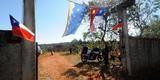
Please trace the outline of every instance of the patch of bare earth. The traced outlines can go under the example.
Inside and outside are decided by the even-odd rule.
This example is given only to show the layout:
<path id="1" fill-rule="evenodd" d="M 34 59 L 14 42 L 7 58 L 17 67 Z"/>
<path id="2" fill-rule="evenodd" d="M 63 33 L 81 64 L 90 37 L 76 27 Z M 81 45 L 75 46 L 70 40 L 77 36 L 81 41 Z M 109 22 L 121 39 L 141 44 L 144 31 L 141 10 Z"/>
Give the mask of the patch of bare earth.
<path id="1" fill-rule="evenodd" d="M 39 67 L 38 72 L 39 70 L 38 76 L 38 80 L 103 80 L 102 77 L 102 75 L 100 71 L 101 71 L 99 65 L 100 67 L 99 63 L 95 62 L 92 62 L 88 64 L 81 63 L 80 61 L 80 57 L 77 55 L 59 55 L 62 53 L 57 53 L 53 55 L 52 55 L 48 53 L 49 54 L 44 54 L 39 56 L 39 60 L 38 65 L 39 63 L 38 69 Z M 105 80 L 116 80 L 111 77 L 112 76 L 107 75 L 103 75 L 108 77 L 108 79 L 106 78 Z"/>
<path id="2" fill-rule="evenodd" d="M 40 55 L 39 58 L 38 64 L 39 64 L 38 68 L 39 66 L 38 72 L 39 70 L 39 80 L 75 80 L 76 77 L 78 77 L 78 75 L 76 75 L 76 71 L 77 72 L 75 67 L 71 67 L 75 65 L 73 64 L 66 59 L 65 57 L 58 54 L 51 55 L 49 54 L 44 54 L 46 55 Z"/>

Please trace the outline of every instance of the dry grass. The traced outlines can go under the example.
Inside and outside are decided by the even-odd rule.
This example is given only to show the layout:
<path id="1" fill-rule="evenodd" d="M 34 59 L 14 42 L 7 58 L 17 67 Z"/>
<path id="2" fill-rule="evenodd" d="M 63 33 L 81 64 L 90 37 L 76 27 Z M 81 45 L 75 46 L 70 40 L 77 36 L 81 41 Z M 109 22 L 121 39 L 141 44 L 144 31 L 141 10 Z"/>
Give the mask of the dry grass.
<path id="1" fill-rule="evenodd" d="M 63 57 L 64 55 L 66 59 L 70 61 L 70 62 L 74 64 L 78 64 L 80 61 L 80 54 L 75 54 L 77 53 L 70 54 L 67 52 L 59 52 Z"/>

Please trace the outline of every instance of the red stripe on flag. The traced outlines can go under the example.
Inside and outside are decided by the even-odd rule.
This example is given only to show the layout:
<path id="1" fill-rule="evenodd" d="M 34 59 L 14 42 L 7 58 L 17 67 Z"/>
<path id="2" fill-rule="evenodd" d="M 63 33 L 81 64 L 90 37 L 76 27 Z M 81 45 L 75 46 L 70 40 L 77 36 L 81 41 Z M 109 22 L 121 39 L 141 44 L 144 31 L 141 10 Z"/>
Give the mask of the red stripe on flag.
<path id="1" fill-rule="evenodd" d="M 120 28 L 124 26 L 124 23 L 120 23 L 112 27 L 112 30 L 118 30 L 116 29 Z"/>
<path id="2" fill-rule="evenodd" d="M 21 37 L 23 36 L 19 28 L 17 27 L 12 27 L 12 33 L 14 36 Z"/>
<path id="3" fill-rule="evenodd" d="M 12 32 L 14 36 L 15 34 L 15 36 L 23 38 L 29 41 L 34 42 L 35 38 L 36 37 L 24 29 L 19 27 L 13 27 Z"/>
<path id="4" fill-rule="evenodd" d="M 99 10 L 99 8 L 97 8 L 93 7 L 92 9 L 91 7 L 90 14 L 90 31 L 93 32 L 95 30 L 93 22 L 94 18 Z"/>

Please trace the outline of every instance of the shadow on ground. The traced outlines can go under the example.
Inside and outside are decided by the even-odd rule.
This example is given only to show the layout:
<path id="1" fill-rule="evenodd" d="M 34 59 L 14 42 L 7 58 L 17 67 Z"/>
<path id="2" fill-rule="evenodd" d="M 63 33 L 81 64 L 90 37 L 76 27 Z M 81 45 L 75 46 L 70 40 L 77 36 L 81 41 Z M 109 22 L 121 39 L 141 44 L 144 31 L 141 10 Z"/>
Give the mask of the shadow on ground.
<path id="1" fill-rule="evenodd" d="M 69 69 L 64 73 L 62 74 L 68 77 L 70 77 L 74 78 L 82 76 L 85 77 L 85 80 L 90 80 L 94 79 L 99 80 L 103 80 L 101 75 L 101 71 L 100 64 L 102 63 L 97 62 L 93 62 L 83 63 L 81 62 L 72 67 L 74 67 L 79 70 Z"/>
<path id="2" fill-rule="evenodd" d="M 78 53 L 71 53 L 67 52 L 60 55 L 64 56 L 75 55 Z"/>
<path id="3" fill-rule="evenodd" d="M 74 69 L 68 69 L 67 71 L 62 74 L 63 75 L 67 77 L 74 78 L 78 77 L 80 75 L 78 75 L 76 70 Z"/>
<path id="4" fill-rule="evenodd" d="M 79 63 L 73 66 L 73 67 L 78 68 L 78 71 L 73 69 L 68 69 L 63 75 L 67 76 L 68 77 L 76 78 L 80 76 L 86 77 L 86 79 L 84 80 L 160 80 L 160 72 L 156 71 L 158 72 L 154 72 L 150 74 L 146 74 L 133 76 L 128 76 L 126 72 L 113 72 L 108 69 L 107 71 L 107 67 L 102 66 L 102 63 L 100 62 L 89 62 L 85 63 L 79 62 Z"/>
<path id="5" fill-rule="evenodd" d="M 86 67 L 85 68 L 87 67 L 90 68 L 96 68 L 94 67 L 99 68 L 100 68 L 101 62 L 90 62 L 84 63 L 80 62 L 73 67 L 82 68 Z"/>

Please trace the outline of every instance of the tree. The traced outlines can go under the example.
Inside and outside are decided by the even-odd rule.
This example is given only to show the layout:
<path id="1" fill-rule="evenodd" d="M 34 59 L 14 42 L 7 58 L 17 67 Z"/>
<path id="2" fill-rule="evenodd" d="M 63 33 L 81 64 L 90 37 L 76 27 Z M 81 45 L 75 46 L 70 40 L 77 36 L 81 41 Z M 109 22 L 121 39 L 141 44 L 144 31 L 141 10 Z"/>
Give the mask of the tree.
<path id="1" fill-rule="evenodd" d="M 156 14 L 155 14 L 160 8 L 160 0 L 137 0 L 137 3 L 135 5 L 130 8 L 128 8 L 128 19 L 129 23 L 135 27 L 135 28 L 140 30 L 139 32 L 139 36 L 142 37 L 145 29 L 147 28 L 151 20 L 155 15 L 156 17 Z"/>
<path id="2" fill-rule="evenodd" d="M 79 53 L 79 52 L 83 45 L 83 41 L 80 39 L 81 40 L 73 39 L 70 44 L 70 48 L 71 48 L 73 52 Z"/>
<path id="3" fill-rule="evenodd" d="M 113 31 L 112 28 L 112 26 L 116 24 L 115 22 L 116 18 L 115 15 L 106 14 L 102 16 L 96 19 L 98 20 L 96 21 L 95 22 L 96 31 L 94 33 L 90 33 L 89 30 L 86 32 L 84 32 L 83 36 L 83 40 L 87 41 L 86 40 L 94 43 L 96 41 L 100 41 L 103 43 L 101 44 L 106 44 L 106 41 L 109 40 L 114 40 L 119 39 L 118 34 L 118 32 L 117 31 Z M 107 5 L 103 0 L 102 2 L 98 1 L 92 1 L 88 3 L 90 4 L 88 5 L 93 6 L 97 6 L 104 5 L 100 7 L 105 7 Z M 89 21 L 89 19 L 88 17 L 86 21 Z"/>
<path id="4" fill-rule="evenodd" d="M 152 20 L 148 27 L 145 29 L 144 30 L 144 34 L 143 32 L 144 37 L 155 38 L 159 38 L 160 40 L 160 18 L 158 19 L 156 19 Z"/>

